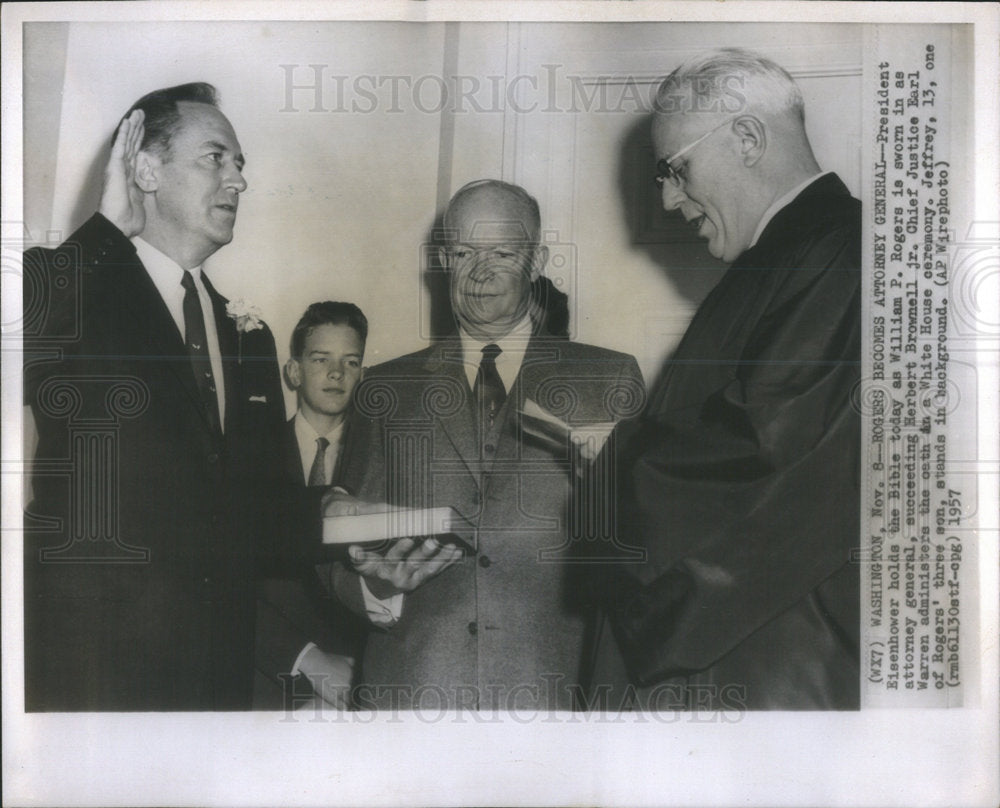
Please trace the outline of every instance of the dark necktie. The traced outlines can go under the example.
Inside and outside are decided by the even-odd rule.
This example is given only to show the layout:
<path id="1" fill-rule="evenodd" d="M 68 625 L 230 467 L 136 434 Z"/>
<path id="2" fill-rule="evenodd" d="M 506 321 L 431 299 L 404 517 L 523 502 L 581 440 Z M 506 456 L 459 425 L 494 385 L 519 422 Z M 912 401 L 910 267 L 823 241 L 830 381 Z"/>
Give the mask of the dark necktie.
<path id="1" fill-rule="evenodd" d="M 498 345 L 492 343 L 485 346 L 482 350 L 482 357 L 475 381 L 473 392 L 474 398 L 477 403 L 481 424 L 491 428 L 498 413 L 506 398 L 506 389 L 496 367 L 496 359 L 502 351 Z"/>
<path id="2" fill-rule="evenodd" d="M 203 404 L 209 423 L 215 431 L 221 432 L 218 404 L 218 398 L 208 349 L 205 324 L 202 307 L 192 274 L 185 270 L 182 279 L 181 284 L 185 290 L 183 305 L 186 345 L 190 358 L 198 392 Z"/>
<path id="3" fill-rule="evenodd" d="M 317 448 L 313 462 L 310 471 L 308 481 L 308 486 L 312 487 L 319 486 L 327 486 L 325 467 L 325 457 L 326 451 L 329 445 L 329 440 L 324 437 L 317 437 L 316 442 Z"/>

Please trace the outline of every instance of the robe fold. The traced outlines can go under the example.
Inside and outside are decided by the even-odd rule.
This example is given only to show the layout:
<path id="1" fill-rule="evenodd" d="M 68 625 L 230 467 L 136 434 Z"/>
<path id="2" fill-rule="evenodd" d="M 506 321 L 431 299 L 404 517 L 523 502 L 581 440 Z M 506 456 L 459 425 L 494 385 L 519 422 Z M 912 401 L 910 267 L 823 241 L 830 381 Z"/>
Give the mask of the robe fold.
<path id="1" fill-rule="evenodd" d="M 645 550 L 645 562 L 617 565 L 606 577 L 609 616 L 632 683 L 648 689 L 662 683 L 687 685 L 687 690 L 659 689 L 659 706 L 765 709 L 857 709 L 859 696 L 859 515 L 860 421 L 857 407 L 861 350 L 860 265 L 860 206 L 834 174 L 818 177 L 769 222 L 757 244 L 740 255 L 700 307 L 654 389 L 643 417 L 620 426 L 616 437 L 618 494 L 617 527 L 618 542 Z M 598 648 L 594 684 L 607 675 L 610 641 L 605 632 Z"/>

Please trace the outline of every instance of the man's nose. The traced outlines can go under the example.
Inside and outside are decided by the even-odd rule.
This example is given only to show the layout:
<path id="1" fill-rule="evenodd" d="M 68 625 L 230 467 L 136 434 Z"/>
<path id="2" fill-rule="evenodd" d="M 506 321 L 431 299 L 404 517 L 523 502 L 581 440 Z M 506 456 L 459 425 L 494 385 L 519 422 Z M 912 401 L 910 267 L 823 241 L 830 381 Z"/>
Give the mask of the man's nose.
<path id="1" fill-rule="evenodd" d="M 465 270 L 466 276 L 470 279 L 479 282 L 487 279 L 488 276 L 492 274 L 491 263 L 491 257 L 487 251 L 478 251 L 468 259 L 468 263 Z"/>
<path id="2" fill-rule="evenodd" d="M 328 376 L 334 378 L 341 378 L 344 374 L 343 367 L 338 364 L 334 364 L 332 363 L 329 367 L 328 372 Z"/>
<path id="3" fill-rule="evenodd" d="M 242 174 L 241 169 L 234 164 L 232 164 L 224 180 L 225 187 L 235 189 L 239 194 L 247 188 L 247 183 Z"/>
<path id="4" fill-rule="evenodd" d="M 684 191 L 669 181 L 663 182 L 661 195 L 663 207 L 667 211 L 672 211 L 678 209 L 688 198 Z"/>

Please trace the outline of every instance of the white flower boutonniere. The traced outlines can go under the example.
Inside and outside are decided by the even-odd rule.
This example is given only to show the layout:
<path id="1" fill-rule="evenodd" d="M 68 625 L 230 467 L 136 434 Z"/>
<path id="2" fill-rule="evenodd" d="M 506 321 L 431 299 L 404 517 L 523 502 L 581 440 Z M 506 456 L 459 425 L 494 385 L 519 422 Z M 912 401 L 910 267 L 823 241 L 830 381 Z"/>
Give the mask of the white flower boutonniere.
<path id="1" fill-rule="evenodd" d="M 258 307 L 241 298 L 227 302 L 226 314 L 234 320 L 238 334 L 238 362 L 242 365 L 242 341 L 244 333 L 263 328 L 263 323 L 261 319 L 262 313 Z"/>

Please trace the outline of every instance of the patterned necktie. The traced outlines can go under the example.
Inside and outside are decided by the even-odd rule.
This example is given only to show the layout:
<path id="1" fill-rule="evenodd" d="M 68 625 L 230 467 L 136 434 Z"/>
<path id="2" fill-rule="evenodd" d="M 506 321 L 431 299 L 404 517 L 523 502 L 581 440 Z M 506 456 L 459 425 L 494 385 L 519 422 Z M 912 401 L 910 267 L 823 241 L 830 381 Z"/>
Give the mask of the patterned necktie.
<path id="1" fill-rule="evenodd" d="M 325 463 L 325 459 L 326 451 L 330 443 L 328 439 L 324 437 L 320 437 L 316 439 L 317 448 L 315 456 L 309 473 L 308 486 L 312 487 L 319 486 L 326 486 L 328 483 L 326 478 Z"/>
<path id="2" fill-rule="evenodd" d="M 482 357 L 476 377 L 473 391 L 475 400 L 477 404 L 481 424 L 492 427 L 495 419 L 506 398 L 506 389 L 496 367 L 496 359 L 502 351 L 498 345 L 492 343 L 485 346 L 482 350 Z"/>
<path id="3" fill-rule="evenodd" d="M 218 398 L 208 349 L 205 324 L 202 307 L 192 274 L 185 269 L 181 282 L 185 292 L 183 303 L 186 345 L 189 355 L 198 391 L 204 406 L 208 420 L 215 431 L 221 432 Z"/>

